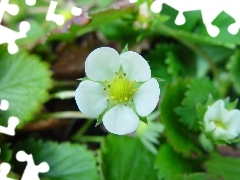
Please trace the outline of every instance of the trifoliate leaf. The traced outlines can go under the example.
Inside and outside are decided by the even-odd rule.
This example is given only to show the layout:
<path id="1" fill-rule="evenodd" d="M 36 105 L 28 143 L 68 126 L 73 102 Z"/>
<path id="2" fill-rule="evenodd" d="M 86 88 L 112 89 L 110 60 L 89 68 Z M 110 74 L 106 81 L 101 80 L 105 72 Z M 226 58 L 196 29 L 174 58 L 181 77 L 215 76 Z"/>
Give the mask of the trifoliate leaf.
<path id="1" fill-rule="evenodd" d="M 227 67 L 229 70 L 231 77 L 233 85 L 237 93 L 240 94 L 240 75 L 239 71 L 240 65 L 240 50 L 238 50 L 230 59 L 229 63 L 228 63 Z"/>
<path id="2" fill-rule="evenodd" d="M 187 87 L 188 80 L 184 80 L 180 79 L 177 82 L 167 86 L 165 90 L 160 108 L 161 112 L 160 116 L 161 120 L 165 127 L 165 131 L 169 144 L 173 147 L 175 151 L 181 153 L 186 156 L 190 156 L 194 154 L 191 153 L 199 154 L 200 155 L 201 153 L 198 142 L 196 140 L 197 136 L 198 135 L 193 132 L 189 130 L 188 130 L 187 126 L 183 125 L 180 121 L 180 117 L 176 114 L 175 110 L 181 103 L 184 97 L 185 92 L 187 89 L 186 85 Z"/>
<path id="3" fill-rule="evenodd" d="M 46 63 L 41 62 L 39 58 L 33 55 L 29 55 L 25 52 L 19 52 L 13 55 L 8 54 L 7 50 L 4 48 L 0 48 L 0 68 L 1 66 L 0 75 L 0 99 L 4 99 L 9 101 L 9 109 L 3 113 L 3 122 L 0 122 L 0 124 L 7 125 L 7 121 L 10 116 L 15 116 L 20 119 L 20 123 L 18 127 L 22 125 L 27 121 L 32 120 L 33 116 L 40 108 L 42 103 L 48 99 L 48 95 L 47 91 L 51 86 L 51 80 L 50 78 L 51 74 Z"/>
<path id="4" fill-rule="evenodd" d="M 188 174 L 180 175 L 178 175 L 171 179 L 174 180 L 210 180 L 209 175 L 205 173 L 194 173 L 190 174 L 186 175 Z M 221 180 L 219 179 L 214 179 L 217 180 Z"/>
<path id="5" fill-rule="evenodd" d="M 196 108 L 196 105 L 200 103 L 204 103 L 206 102 L 209 95 L 211 95 L 214 97 L 218 97 L 218 93 L 217 91 L 211 82 L 208 78 L 202 77 L 204 78 L 191 79 L 187 87 L 188 89 L 186 92 L 185 97 L 182 102 L 182 106 L 181 106 L 176 109 L 177 115 L 178 113 L 181 117 L 181 121 L 191 129 L 195 130 L 199 130 L 199 128 L 198 121 L 199 121 Z"/>
<path id="6" fill-rule="evenodd" d="M 155 164 L 156 169 L 157 167 L 158 173 L 158 179 L 171 180 L 172 180 L 173 177 L 179 174 L 184 174 L 193 172 L 199 168 L 194 160 L 185 158 L 180 154 L 176 153 L 169 144 L 162 144 L 158 152 Z"/>
<path id="7" fill-rule="evenodd" d="M 230 180 L 234 180 L 238 179 L 239 176 L 240 178 L 240 169 L 239 171 L 240 163 L 240 158 L 238 157 L 224 157 L 216 153 L 211 154 L 211 155 L 209 160 L 205 162 L 205 166 L 208 173 L 214 178 L 211 179 L 215 179 L 217 177 L 220 179 Z"/>
<path id="8" fill-rule="evenodd" d="M 47 142 L 31 140 L 26 140 L 28 141 L 21 142 L 13 148 L 16 153 L 20 150 L 23 150 L 30 155 L 30 152 L 33 156 L 35 164 L 37 165 L 44 161 L 48 163 L 50 170 L 44 174 L 40 174 L 42 178 L 47 178 L 51 180 L 90 180 L 88 179 L 95 180 L 99 179 L 97 172 L 96 162 L 96 158 L 92 152 L 87 150 L 85 147 L 78 144 L 63 143 L 57 144 L 59 143 L 49 141 Z M 23 170 L 25 167 L 25 163 L 18 162 L 15 166 L 16 171 Z"/>
<path id="9" fill-rule="evenodd" d="M 131 137 L 122 136 L 108 135 L 101 147 L 101 151 L 102 163 L 101 165 L 104 177 L 107 180 L 147 180 L 145 179 L 151 180 L 155 180 L 157 179 L 156 175 L 156 171 L 154 169 L 154 155 L 147 150 L 138 139 Z"/>

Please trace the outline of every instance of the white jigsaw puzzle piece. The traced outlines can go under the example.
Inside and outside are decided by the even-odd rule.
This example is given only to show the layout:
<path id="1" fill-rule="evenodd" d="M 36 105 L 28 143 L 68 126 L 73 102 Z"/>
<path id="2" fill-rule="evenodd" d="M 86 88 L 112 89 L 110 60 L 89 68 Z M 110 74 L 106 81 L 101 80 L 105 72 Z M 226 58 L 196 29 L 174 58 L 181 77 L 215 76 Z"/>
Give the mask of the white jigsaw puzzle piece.
<path id="1" fill-rule="evenodd" d="M 0 163 L 0 180 L 15 180 L 6 176 L 9 174 L 9 173 L 11 169 L 11 165 L 7 163 L 3 162 L 4 163 Z M 1 153 L 1 148 L 0 151 Z"/>
<path id="2" fill-rule="evenodd" d="M 16 135 L 15 134 L 15 129 L 16 127 L 19 123 L 20 122 L 18 118 L 13 116 L 11 116 L 8 120 L 8 127 L 4 127 L 0 125 L 0 133 L 12 136 Z"/>
<path id="3" fill-rule="evenodd" d="M 77 7 L 72 7 L 71 10 L 71 14 L 75 16 L 80 16 L 82 13 L 82 9 Z"/>
<path id="4" fill-rule="evenodd" d="M 49 167 L 48 163 L 44 162 L 40 163 L 39 165 L 35 165 L 32 154 L 28 154 L 23 151 L 18 151 L 16 155 L 16 159 L 21 162 L 27 162 L 27 165 L 22 176 L 21 180 L 40 180 L 38 173 L 44 173 L 49 171 Z"/>
<path id="5" fill-rule="evenodd" d="M 55 1 L 51 1 L 50 4 L 46 17 L 47 22 L 48 21 L 52 21 L 56 23 L 56 24 L 60 26 L 64 24 L 65 20 L 64 16 L 60 14 L 55 14 L 55 11 L 58 3 Z"/>
<path id="6" fill-rule="evenodd" d="M 9 106 L 9 102 L 7 100 L 3 99 L 2 99 L 0 103 L 0 110 L 4 111 L 8 110 Z"/>
<path id="7" fill-rule="evenodd" d="M 17 52 L 18 50 L 18 46 L 17 46 L 15 41 L 18 39 L 20 39 L 26 37 L 27 32 L 30 30 L 30 25 L 28 22 L 24 21 L 20 23 L 19 28 L 19 32 L 14 31 L 0 24 L 0 40 L 0 44 L 7 43 L 8 45 L 8 52 L 11 54 L 13 54 Z M 19 11 L 19 7 L 17 5 L 13 4 L 9 4 L 9 0 L 1 0 L 0 5 L 0 23 L 1 23 L 4 13 L 5 12 L 7 12 L 12 15 L 17 15 Z M 26 0 L 27 3 L 32 4 L 36 3 L 35 0 Z"/>
<path id="8" fill-rule="evenodd" d="M 12 15 L 17 15 L 19 11 L 19 7 L 17 5 L 13 4 L 9 4 L 9 0 L 1 0 L 0 5 L 0 23 L 1 23 L 3 18 L 4 12 L 7 12 Z"/>
<path id="9" fill-rule="evenodd" d="M 19 39 L 23 38 L 27 36 L 27 33 L 30 29 L 30 24 L 28 22 L 24 21 L 20 23 L 19 28 L 20 31 L 18 32 L 12 30 L 8 28 L 1 25 L 0 26 L 0 44 L 7 43 L 8 43 L 8 50 L 10 54 L 13 54 L 17 52 L 18 50 L 18 46 L 17 46 L 15 41 L 18 39 Z"/>
<path id="10" fill-rule="evenodd" d="M 220 31 L 219 28 L 212 24 L 212 23 L 217 16 L 223 11 L 233 18 L 235 21 L 235 23 L 231 24 L 228 28 L 229 33 L 234 35 L 237 34 L 240 28 L 240 13 L 239 9 L 240 5 L 240 0 L 229 0 L 231 1 L 221 0 L 216 1 L 214 0 L 186 0 L 182 1 L 176 0 L 157 0 L 152 3 L 151 8 L 153 12 L 157 13 L 161 12 L 163 3 L 164 4 L 166 4 L 175 9 L 179 12 L 175 20 L 176 25 L 181 25 L 185 23 L 186 20 L 183 14 L 184 12 L 191 11 L 201 10 L 202 18 L 207 30 L 210 36 L 215 37 L 219 34 Z"/>
<path id="11" fill-rule="evenodd" d="M 8 177 L 7 178 L 8 173 L 9 173 L 11 168 L 10 164 L 4 162 L 0 164 L 0 180 L 16 180 Z"/>
<path id="12" fill-rule="evenodd" d="M 25 0 L 25 3 L 29 6 L 34 6 L 36 4 L 36 0 Z"/>
<path id="13" fill-rule="evenodd" d="M 11 116 L 8 120 L 8 127 L 4 127 L 0 125 L 0 133 L 1 133 L 13 136 L 15 135 L 15 129 L 16 127 L 19 123 L 20 122 L 18 118 L 13 116 Z M 0 110 L 6 111 L 9 107 L 9 102 L 7 100 L 3 99 L 2 98 L 0 105 Z"/>

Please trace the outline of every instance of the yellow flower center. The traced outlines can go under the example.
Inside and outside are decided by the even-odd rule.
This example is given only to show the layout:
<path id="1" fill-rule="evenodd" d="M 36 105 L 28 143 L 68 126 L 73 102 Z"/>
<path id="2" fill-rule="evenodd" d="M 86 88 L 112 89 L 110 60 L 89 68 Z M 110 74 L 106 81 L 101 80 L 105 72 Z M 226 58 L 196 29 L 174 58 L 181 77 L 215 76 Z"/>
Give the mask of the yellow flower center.
<path id="1" fill-rule="evenodd" d="M 223 129 L 227 129 L 226 126 L 222 121 L 218 120 L 216 122 L 215 120 L 215 124 L 218 128 L 219 127 Z"/>
<path id="2" fill-rule="evenodd" d="M 108 88 L 107 86 L 107 91 L 108 91 L 110 96 L 110 100 L 114 100 L 116 104 L 120 102 L 121 103 L 125 103 L 130 100 L 132 100 L 132 95 L 139 89 L 135 88 L 134 87 L 134 83 L 137 81 L 132 81 L 132 82 L 127 79 L 125 74 L 123 75 L 118 75 L 116 72 L 116 75 L 113 81 L 109 83 Z"/>

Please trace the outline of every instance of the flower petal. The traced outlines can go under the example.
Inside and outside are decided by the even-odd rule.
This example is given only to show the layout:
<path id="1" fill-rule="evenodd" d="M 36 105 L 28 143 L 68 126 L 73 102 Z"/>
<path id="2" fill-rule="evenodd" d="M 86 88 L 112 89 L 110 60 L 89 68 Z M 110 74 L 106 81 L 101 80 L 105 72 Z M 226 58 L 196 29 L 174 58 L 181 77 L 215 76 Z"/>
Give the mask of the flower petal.
<path id="1" fill-rule="evenodd" d="M 151 77 L 151 72 L 150 67 L 147 62 L 142 56 L 135 52 L 129 51 L 126 52 L 120 55 L 120 59 L 123 70 L 126 73 L 126 77 L 130 80 L 132 81 L 135 80 L 138 82 L 144 82 L 150 79 Z"/>
<path id="2" fill-rule="evenodd" d="M 235 133 L 240 134 L 240 110 L 236 109 L 229 111 L 222 116 L 224 116 L 223 119 L 228 129 L 228 131 Z"/>
<path id="3" fill-rule="evenodd" d="M 229 140 L 237 137 L 237 134 L 232 132 L 230 132 L 226 130 L 219 127 L 216 127 L 216 128 L 213 135 L 215 136 L 213 137 L 217 140 L 223 139 L 224 140 Z"/>
<path id="4" fill-rule="evenodd" d="M 102 82 L 106 80 L 113 80 L 116 71 L 117 72 L 118 72 L 120 68 L 120 61 L 118 52 L 115 49 L 107 47 L 101 47 L 103 48 L 98 48 L 91 52 L 88 56 L 85 63 L 85 71 L 88 78 L 95 81 L 100 81 Z"/>
<path id="5" fill-rule="evenodd" d="M 106 129 L 110 132 L 118 135 L 122 135 L 127 134 L 133 132 L 137 129 L 139 123 L 139 119 L 135 112 L 128 106 L 126 106 L 122 104 L 118 104 L 109 110 L 103 117 L 103 123 Z"/>
<path id="6" fill-rule="evenodd" d="M 222 100 L 218 100 L 215 102 L 210 106 L 208 108 L 204 116 L 204 123 L 207 124 L 210 122 L 208 121 L 217 121 L 222 120 L 222 114 L 227 113 L 227 111 L 224 107 L 224 101 Z"/>
<path id="7" fill-rule="evenodd" d="M 145 117 L 146 116 L 152 112 L 156 106 L 159 100 L 160 90 L 159 85 L 156 79 L 152 78 L 140 86 L 138 90 L 133 96 L 133 101 L 135 105 L 137 113 L 141 116 Z"/>
<path id="8" fill-rule="evenodd" d="M 208 122 L 208 124 L 205 124 L 205 131 L 208 132 L 214 131 L 215 128 L 216 130 L 216 125 L 213 121 L 209 121 L 211 122 Z"/>
<path id="9" fill-rule="evenodd" d="M 84 80 L 86 81 L 81 82 L 75 92 L 75 99 L 79 109 L 81 112 L 91 117 L 97 117 L 106 109 L 108 102 L 107 103 L 108 96 L 109 96 L 107 92 L 103 90 L 104 88 L 101 84 L 93 81 L 88 80 Z"/>

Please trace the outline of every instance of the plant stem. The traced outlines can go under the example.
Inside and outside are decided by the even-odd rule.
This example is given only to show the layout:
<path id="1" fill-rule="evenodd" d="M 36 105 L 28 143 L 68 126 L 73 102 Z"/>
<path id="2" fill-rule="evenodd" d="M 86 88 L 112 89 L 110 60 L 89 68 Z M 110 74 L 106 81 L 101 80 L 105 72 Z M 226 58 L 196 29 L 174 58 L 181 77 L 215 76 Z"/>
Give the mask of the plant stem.
<path id="1" fill-rule="evenodd" d="M 62 91 L 52 94 L 52 98 L 56 98 L 64 100 L 62 99 L 70 99 L 74 97 L 75 95 L 75 91 Z"/>
<path id="2" fill-rule="evenodd" d="M 29 8 L 27 12 L 30 14 L 46 14 L 46 12 L 47 12 L 49 7 L 47 6 L 39 6 L 37 7 L 33 7 Z"/>
<path id="3" fill-rule="evenodd" d="M 60 119 L 78 118 L 83 119 L 88 119 L 88 117 L 82 113 L 78 111 L 66 111 L 62 112 L 57 112 L 53 113 L 45 114 L 39 117 L 41 119 L 55 118 Z"/>
<path id="4" fill-rule="evenodd" d="M 57 87 L 77 87 L 80 81 L 74 80 L 70 81 L 54 81 L 54 86 Z"/>
<path id="5" fill-rule="evenodd" d="M 79 140 L 82 142 L 86 142 L 101 143 L 103 141 L 104 137 L 105 136 L 84 136 Z"/>
<path id="6" fill-rule="evenodd" d="M 78 141 L 79 139 L 80 141 L 83 135 L 88 129 L 92 124 L 93 122 L 93 120 L 87 120 L 83 126 L 72 136 L 72 140 Z"/>

